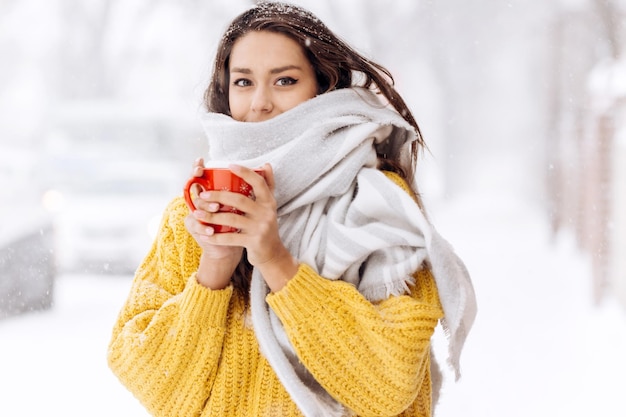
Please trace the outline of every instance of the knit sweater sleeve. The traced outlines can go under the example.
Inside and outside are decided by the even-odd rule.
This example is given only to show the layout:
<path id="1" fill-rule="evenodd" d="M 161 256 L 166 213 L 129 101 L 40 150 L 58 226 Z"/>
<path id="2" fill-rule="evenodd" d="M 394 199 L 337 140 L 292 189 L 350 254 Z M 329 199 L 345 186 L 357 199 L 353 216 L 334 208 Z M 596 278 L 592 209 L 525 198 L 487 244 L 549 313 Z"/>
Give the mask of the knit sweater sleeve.
<path id="1" fill-rule="evenodd" d="M 184 229 L 183 220 L 188 211 L 182 199 L 176 198 L 166 209 L 158 236 L 149 253 L 137 271 L 128 297 L 115 324 L 108 352 L 108 365 L 121 381 L 143 404 L 153 416 L 198 415 L 209 395 L 222 349 L 227 311 L 232 293 L 232 286 L 215 292 L 198 284 L 194 272 L 197 267 L 198 249 L 193 240 Z"/>
<path id="2" fill-rule="evenodd" d="M 361 416 L 397 415 L 407 408 L 415 399 L 428 370 L 430 346 L 430 339 L 442 313 L 434 281 L 429 271 L 423 270 L 415 274 L 416 282 L 409 295 L 393 296 L 379 303 L 371 303 L 362 296 L 355 287 L 342 281 L 331 281 L 319 276 L 311 267 L 303 264 L 294 278 L 281 290 L 267 297 L 268 303 L 280 319 L 299 358 L 316 379 L 331 396 Z"/>
<path id="3" fill-rule="evenodd" d="M 423 381 L 429 378 L 430 350 L 430 340 L 438 321 L 443 315 L 434 278 L 428 269 L 423 269 L 414 273 L 415 285 L 410 286 L 410 294 L 394 296 L 377 303 L 371 303 L 361 295 L 355 287 L 345 282 L 328 280 L 320 276 L 308 265 L 302 264 L 296 274 L 283 289 L 267 297 L 268 303 L 280 319 L 299 358 L 316 379 L 331 396 L 361 416 L 398 415 L 410 405 L 424 386 Z M 390 179 L 410 194 L 410 189 L 398 175 L 386 174 Z"/>

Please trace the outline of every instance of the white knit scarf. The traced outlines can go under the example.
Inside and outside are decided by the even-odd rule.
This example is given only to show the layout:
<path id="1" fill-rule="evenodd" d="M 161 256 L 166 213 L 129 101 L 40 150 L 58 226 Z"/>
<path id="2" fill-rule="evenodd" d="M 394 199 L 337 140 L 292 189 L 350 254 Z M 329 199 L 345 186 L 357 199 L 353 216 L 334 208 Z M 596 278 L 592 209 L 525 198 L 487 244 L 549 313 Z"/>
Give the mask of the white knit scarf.
<path id="1" fill-rule="evenodd" d="M 435 279 L 445 316 L 442 322 L 449 340 L 449 362 L 458 377 L 460 352 L 476 312 L 475 296 L 467 270 L 450 246 L 436 231 L 410 196 L 378 170 L 376 150 L 390 156 L 407 154 L 409 145 L 416 137 L 414 129 L 396 112 L 382 105 L 372 92 L 361 87 L 325 93 L 269 120 L 256 123 L 238 122 L 223 114 L 205 113 L 200 117 L 209 142 L 209 160 L 231 161 L 250 167 L 257 167 L 267 162 L 271 163 L 275 175 L 279 230 L 283 243 L 295 258 L 313 268 L 324 278 L 352 283 L 366 299 L 374 301 L 405 293 L 415 271 L 428 263 Z M 293 399 L 305 416 L 341 416 L 344 408 L 326 392 L 299 361 L 279 320 L 264 300 L 269 291 L 262 276 L 255 269 L 251 284 L 251 310 L 253 326 L 262 352 Z"/>

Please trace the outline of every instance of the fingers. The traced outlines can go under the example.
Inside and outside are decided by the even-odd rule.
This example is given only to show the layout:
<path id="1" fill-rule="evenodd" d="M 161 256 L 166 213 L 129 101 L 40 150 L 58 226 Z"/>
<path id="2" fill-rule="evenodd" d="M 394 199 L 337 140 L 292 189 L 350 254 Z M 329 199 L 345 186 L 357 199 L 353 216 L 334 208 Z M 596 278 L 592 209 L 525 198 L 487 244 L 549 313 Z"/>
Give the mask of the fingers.
<path id="1" fill-rule="evenodd" d="M 219 259 L 222 266 L 222 261 L 231 262 L 230 268 L 234 269 L 241 258 L 243 247 L 235 241 L 229 241 L 227 235 L 236 236 L 238 234 L 228 233 L 214 233 L 213 229 L 208 226 L 198 222 L 191 213 L 184 219 L 185 226 L 191 235 L 202 249 L 203 253 L 202 256 L 211 259 Z"/>
<path id="2" fill-rule="evenodd" d="M 219 225 L 215 228 L 217 234 L 224 228 L 241 229 L 245 223 L 244 212 L 234 207 L 244 207 L 244 209 L 251 209 L 242 203 L 253 201 L 248 198 L 231 192 L 218 192 L 210 191 L 201 193 L 201 197 L 194 201 L 196 209 L 191 214 L 196 220 L 205 226 L 214 225 Z M 212 234 L 209 232 L 203 231 L 203 233 Z"/>
<path id="3" fill-rule="evenodd" d="M 205 190 L 200 193 L 198 199 L 194 201 L 196 208 L 210 212 L 217 212 L 221 207 L 223 211 L 235 211 L 230 208 L 245 212 L 247 207 L 250 206 L 246 204 L 253 202 L 251 198 L 235 192 L 225 191 Z M 224 209 L 222 206 L 228 206 Z"/>
<path id="4" fill-rule="evenodd" d="M 225 240 L 219 237 L 225 235 L 231 235 L 235 233 L 223 232 L 219 232 L 220 226 L 229 226 L 235 229 L 239 228 L 240 223 L 239 219 L 244 217 L 233 213 L 223 213 L 225 212 L 212 213 L 201 210 L 196 210 L 188 215 L 185 219 L 185 225 L 190 234 L 202 245 L 206 243 L 213 245 L 235 245 L 238 243 L 231 240 Z"/>
<path id="5" fill-rule="evenodd" d="M 193 200 L 197 209 L 192 215 L 194 220 L 205 227 L 210 224 L 230 227 L 240 231 L 239 233 L 219 233 L 222 227 L 217 228 L 218 234 L 199 229 L 197 233 L 205 235 L 205 239 L 216 245 L 238 245 L 251 248 L 257 246 L 259 241 L 278 239 L 277 223 L 276 202 L 273 195 L 274 177 L 272 167 L 267 163 L 259 170 L 254 170 L 236 165 L 229 166 L 232 172 L 248 183 L 253 188 L 255 199 L 237 192 L 209 190 L 201 192 L 198 199 Z"/>
<path id="6" fill-rule="evenodd" d="M 194 162 L 192 168 L 192 176 L 199 177 L 203 176 L 204 163 L 204 159 L 202 158 L 197 158 Z"/>
<path id="7" fill-rule="evenodd" d="M 191 176 L 194 177 L 200 177 L 203 175 L 204 165 L 204 158 L 198 158 L 193 162 Z M 196 196 L 200 194 L 203 189 L 200 185 L 196 183 L 190 187 L 190 193 Z"/>
<path id="8" fill-rule="evenodd" d="M 274 194 L 273 193 L 275 189 L 275 181 L 273 171 L 271 164 L 267 163 L 263 165 L 262 169 L 264 173 L 264 178 L 267 185 L 272 194 Z"/>
<path id="9" fill-rule="evenodd" d="M 209 192 L 203 191 L 198 198 L 194 200 L 194 204 L 197 210 L 196 211 L 200 210 L 213 213 L 219 211 L 220 207 L 220 202 L 215 200 L 215 198 L 219 192 Z"/>
<path id="10" fill-rule="evenodd" d="M 240 228 L 240 223 L 239 219 L 243 217 L 239 214 L 227 211 L 214 212 L 210 212 L 202 210 L 196 210 L 191 214 L 195 219 L 205 225 L 216 225 L 226 227 L 231 227 L 236 229 Z M 222 229 L 219 226 L 218 229 Z"/>
<path id="11" fill-rule="evenodd" d="M 229 169 L 248 183 L 253 189 L 257 199 L 266 200 L 273 199 L 274 185 L 274 177 L 272 168 L 270 164 L 266 162 L 261 169 L 264 174 L 261 175 L 249 168 L 233 164 L 229 165 Z"/>
<path id="12" fill-rule="evenodd" d="M 201 193 L 199 198 L 194 201 L 197 209 L 193 213 L 194 218 L 198 221 L 207 224 L 212 224 L 229 227 L 240 230 L 244 234 L 256 234 L 261 233 L 268 228 L 264 225 L 276 223 L 276 214 L 274 200 L 269 202 L 261 203 L 241 194 L 225 191 L 205 191 Z"/>
<path id="13" fill-rule="evenodd" d="M 202 223 L 192 214 L 190 214 L 184 219 L 185 226 L 188 231 L 200 245 L 208 241 L 208 237 L 214 234 L 213 228 L 207 225 Z"/>

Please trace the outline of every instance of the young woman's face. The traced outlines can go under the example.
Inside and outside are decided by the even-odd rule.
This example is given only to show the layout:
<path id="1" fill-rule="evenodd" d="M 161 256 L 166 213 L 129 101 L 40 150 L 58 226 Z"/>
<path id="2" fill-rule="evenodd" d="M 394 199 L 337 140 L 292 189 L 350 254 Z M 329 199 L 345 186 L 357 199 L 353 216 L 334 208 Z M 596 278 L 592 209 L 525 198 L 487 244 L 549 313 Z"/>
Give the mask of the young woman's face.
<path id="1" fill-rule="evenodd" d="M 230 67 L 229 104 L 232 116 L 236 121 L 257 122 L 270 119 L 315 96 L 318 88 L 314 70 L 299 44 L 286 35 L 265 31 L 249 32 L 234 43 L 230 59 Z"/>

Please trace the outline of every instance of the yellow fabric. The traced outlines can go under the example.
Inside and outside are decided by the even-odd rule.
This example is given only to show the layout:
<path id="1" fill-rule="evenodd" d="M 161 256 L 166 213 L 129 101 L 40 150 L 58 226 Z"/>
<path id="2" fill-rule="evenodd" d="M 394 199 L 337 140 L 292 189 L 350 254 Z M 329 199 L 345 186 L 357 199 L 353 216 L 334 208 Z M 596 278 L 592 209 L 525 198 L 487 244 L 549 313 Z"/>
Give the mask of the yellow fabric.
<path id="1" fill-rule="evenodd" d="M 195 277 L 201 251 L 183 225 L 188 212 L 183 198 L 176 198 L 167 207 L 158 237 L 136 274 L 130 293 L 114 327 L 108 353 L 109 366 L 122 382 L 154 416 L 302 416 L 259 349 L 243 298 L 231 287 L 215 291 L 198 284 Z M 332 396 L 359 416 L 430 416 L 431 402 L 430 359 L 430 338 L 442 313 L 435 284 L 431 274 L 425 270 L 416 272 L 410 295 L 393 297 L 376 304 L 369 303 L 353 286 L 341 281 L 330 281 L 319 276 L 307 265 L 301 264 L 297 273 L 281 291 L 267 296 L 267 301 L 280 319 L 301 361 Z M 393 181 L 407 190 L 406 184 L 396 175 L 387 174 Z"/>

